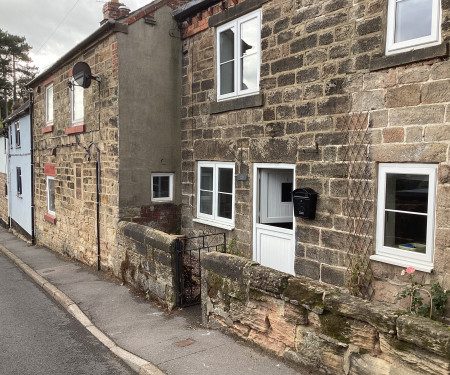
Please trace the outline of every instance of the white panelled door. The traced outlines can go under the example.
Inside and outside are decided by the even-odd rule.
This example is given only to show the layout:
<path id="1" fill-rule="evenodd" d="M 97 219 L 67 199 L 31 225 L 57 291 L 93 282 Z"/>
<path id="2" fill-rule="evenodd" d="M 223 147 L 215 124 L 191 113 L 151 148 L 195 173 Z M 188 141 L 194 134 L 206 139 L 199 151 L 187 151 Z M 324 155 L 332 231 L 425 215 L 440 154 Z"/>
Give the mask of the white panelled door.
<path id="1" fill-rule="evenodd" d="M 294 274 L 295 243 L 294 239 L 293 210 L 291 193 L 293 189 L 294 167 L 274 168 L 259 168 L 255 167 L 255 174 L 257 178 L 254 186 L 256 191 L 254 203 L 256 205 L 255 212 L 254 232 L 255 260 L 265 266 L 282 271 L 287 273 Z"/>

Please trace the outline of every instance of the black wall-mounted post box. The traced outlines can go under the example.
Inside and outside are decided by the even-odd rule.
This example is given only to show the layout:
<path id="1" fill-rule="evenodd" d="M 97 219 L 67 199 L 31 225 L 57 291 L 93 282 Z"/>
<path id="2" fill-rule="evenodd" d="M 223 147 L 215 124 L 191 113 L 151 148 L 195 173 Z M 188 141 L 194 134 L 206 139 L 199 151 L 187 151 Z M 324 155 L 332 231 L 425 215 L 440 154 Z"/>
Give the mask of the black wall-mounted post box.
<path id="1" fill-rule="evenodd" d="M 293 191 L 292 194 L 293 198 L 294 214 L 295 217 L 299 217 L 307 219 L 313 219 L 315 218 L 317 199 L 317 193 L 313 189 L 309 188 L 300 188 Z"/>

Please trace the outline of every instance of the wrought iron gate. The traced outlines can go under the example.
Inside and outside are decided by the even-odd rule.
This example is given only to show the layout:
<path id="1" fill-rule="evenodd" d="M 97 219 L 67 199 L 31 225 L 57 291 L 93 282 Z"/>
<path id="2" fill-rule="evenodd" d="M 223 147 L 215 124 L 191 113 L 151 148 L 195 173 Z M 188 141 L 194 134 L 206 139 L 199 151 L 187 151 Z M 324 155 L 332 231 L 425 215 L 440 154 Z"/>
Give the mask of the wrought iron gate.
<path id="1" fill-rule="evenodd" d="M 184 238 L 178 238 L 176 241 L 176 266 L 177 290 L 177 305 L 180 307 L 192 306 L 201 302 L 201 254 L 204 252 L 216 251 L 225 252 L 226 246 L 226 233 L 217 233 L 215 234 L 207 234 Z"/>

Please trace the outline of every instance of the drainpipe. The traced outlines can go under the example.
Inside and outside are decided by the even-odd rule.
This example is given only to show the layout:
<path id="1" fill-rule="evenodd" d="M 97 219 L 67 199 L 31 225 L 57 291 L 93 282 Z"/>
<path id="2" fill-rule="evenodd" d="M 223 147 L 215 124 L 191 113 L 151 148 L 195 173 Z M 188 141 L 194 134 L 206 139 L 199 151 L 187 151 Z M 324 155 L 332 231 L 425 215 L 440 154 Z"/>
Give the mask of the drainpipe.
<path id="1" fill-rule="evenodd" d="M 35 245 L 35 193 L 34 189 L 35 185 L 34 178 L 35 172 L 34 168 L 35 168 L 34 160 L 33 133 L 33 129 L 34 117 L 33 113 L 34 101 L 33 91 L 28 88 L 29 94 L 29 99 L 30 105 L 29 103 L 30 125 L 30 146 L 31 168 L 31 226 L 31 232 L 32 230 L 31 237 L 32 245 Z"/>
<path id="2" fill-rule="evenodd" d="M 95 142 L 91 142 L 85 149 L 88 156 L 88 162 L 90 159 L 90 147 L 93 146 L 95 147 L 97 152 L 96 169 L 96 183 L 97 187 L 96 200 L 96 217 L 97 239 L 97 270 L 100 271 L 101 267 L 100 239 L 100 211 L 99 213 L 100 205 L 101 182 L 100 178 L 101 174 L 100 154 L 100 150 L 98 146 Z"/>

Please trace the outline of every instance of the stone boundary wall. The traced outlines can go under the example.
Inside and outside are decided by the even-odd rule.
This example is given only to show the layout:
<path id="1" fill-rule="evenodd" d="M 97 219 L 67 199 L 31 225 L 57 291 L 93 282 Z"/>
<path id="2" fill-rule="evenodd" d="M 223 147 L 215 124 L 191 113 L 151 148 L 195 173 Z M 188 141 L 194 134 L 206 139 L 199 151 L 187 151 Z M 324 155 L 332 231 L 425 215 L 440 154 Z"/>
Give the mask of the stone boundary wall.
<path id="1" fill-rule="evenodd" d="M 127 282 L 137 289 L 144 292 L 148 292 L 160 299 L 170 310 L 176 305 L 175 246 L 176 236 L 169 235 L 165 233 L 136 223 L 127 222 L 121 221 L 118 226 L 117 236 L 118 240 L 117 253 L 114 260 L 114 272 L 115 276 L 120 278 L 123 282 Z"/>
<path id="2" fill-rule="evenodd" d="M 288 360 L 309 368 L 315 374 L 413 374 L 450 374 L 450 327 L 428 319 L 407 315 L 394 306 L 380 302 L 370 302 L 351 296 L 334 287 L 301 277 L 296 277 L 264 267 L 248 259 L 220 253 L 203 254 L 202 265 L 202 308 L 203 322 L 215 328 L 220 327 L 273 353 Z"/>

